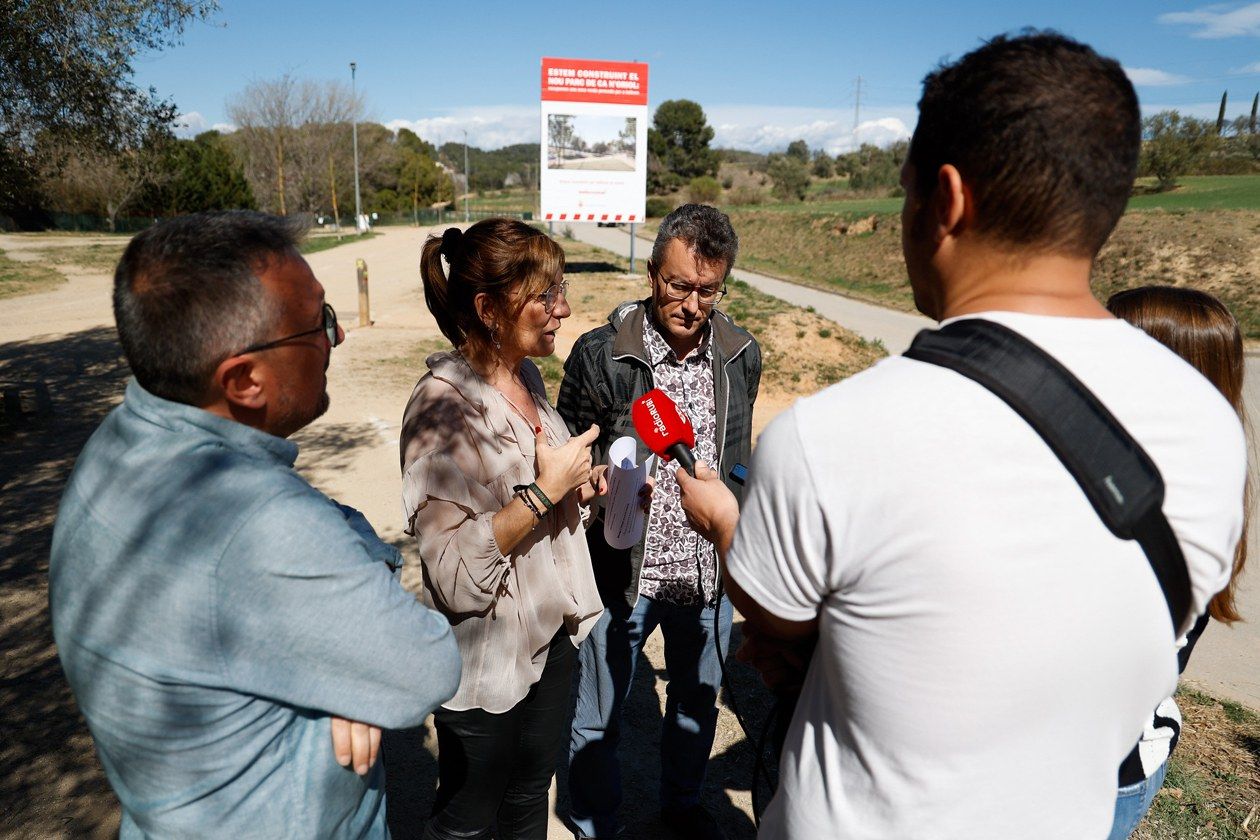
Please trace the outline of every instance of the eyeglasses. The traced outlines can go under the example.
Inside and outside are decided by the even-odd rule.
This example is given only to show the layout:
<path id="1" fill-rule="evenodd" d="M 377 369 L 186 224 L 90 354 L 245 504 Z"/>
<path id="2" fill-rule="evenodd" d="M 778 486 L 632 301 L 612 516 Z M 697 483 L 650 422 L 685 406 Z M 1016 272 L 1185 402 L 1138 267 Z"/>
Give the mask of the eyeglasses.
<path id="1" fill-rule="evenodd" d="M 686 300 L 692 293 L 696 293 L 698 302 L 702 304 L 712 304 L 717 302 L 726 294 L 727 290 L 725 283 L 719 288 L 692 285 L 675 281 L 665 281 L 665 295 L 672 300 Z"/>
<path id="2" fill-rule="evenodd" d="M 338 324 L 336 314 L 330 304 L 324 303 L 322 309 L 323 321 L 321 326 L 272 341 L 249 346 L 235 355 L 270 349 L 297 338 L 323 332 L 332 347 L 338 346 L 340 342 Z"/>
<path id="3" fill-rule="evenodd" d="M 550 315 L 553 311 L 560 298 L 567 293 L 568 284 L 567 279 L 558 284 L 554 284 L 544 291 L 536 296 L 536 299 L 543 304 L 546 314 Z"/>

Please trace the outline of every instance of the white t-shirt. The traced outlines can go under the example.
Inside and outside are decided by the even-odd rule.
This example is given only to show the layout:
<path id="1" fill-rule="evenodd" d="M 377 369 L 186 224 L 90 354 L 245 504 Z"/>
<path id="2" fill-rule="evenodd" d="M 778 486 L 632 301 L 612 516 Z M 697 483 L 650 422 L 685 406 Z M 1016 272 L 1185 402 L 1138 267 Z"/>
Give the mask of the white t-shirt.
<path id="1" fill-rule="evenodd" d="M 820 638 L 783 751 L 780 788 L 763 818 L 761 838 L 1104 838 L 1111 824 L 1119 763 L 1136 743 L 1155 706 L 1172 692 L 1176 681 L 1175 637 L 1160 588 L 1139 545 L 1112 536 L 1066 469 L 1032 428 L 984 387 L 939 366 L 895 357 L 794 405 L 764 431 L 754 457 L 742 517 L 726 566 L 735 583 L 770 612 L 789 621 L 819 620 Z M 1166 483 L 1165 513 L 1178 536 L 1190 570 L 1196 615 L 1226 582 L 1240 528 L 1246 450 L 1238 418 L 1215 388 L 1176 355 L 1124 321 L 1046 317 L 1004 312 L 980 316 L 1013 328 L 1056 356 L 1106 405 L 1156 462 Z"/>

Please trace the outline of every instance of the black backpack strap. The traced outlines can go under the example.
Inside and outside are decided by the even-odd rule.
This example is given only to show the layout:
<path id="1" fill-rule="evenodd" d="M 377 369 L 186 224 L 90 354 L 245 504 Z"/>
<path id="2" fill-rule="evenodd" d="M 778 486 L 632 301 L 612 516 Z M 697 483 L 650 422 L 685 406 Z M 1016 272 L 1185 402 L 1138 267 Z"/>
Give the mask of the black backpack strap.
<path id="1" fill-rule="evenodd" d="M 1187 566 L 1178 541 L 1162 510 L 1165 484 L 1154 462 L 1100 401 L 1062 364 L 1017 332 L 995 322 L 975 318 L 956 321 L 937 330 L 921 330 L 904 356 L 948 368 L 982 385 L 1006 402 L 1041 436 L 1078 483 L 1108 529 L 1119 538 L 1136 540 L 1144 551 L 1163 592 L 1175 634 L 1190 620 L 1191 592 Z"/>

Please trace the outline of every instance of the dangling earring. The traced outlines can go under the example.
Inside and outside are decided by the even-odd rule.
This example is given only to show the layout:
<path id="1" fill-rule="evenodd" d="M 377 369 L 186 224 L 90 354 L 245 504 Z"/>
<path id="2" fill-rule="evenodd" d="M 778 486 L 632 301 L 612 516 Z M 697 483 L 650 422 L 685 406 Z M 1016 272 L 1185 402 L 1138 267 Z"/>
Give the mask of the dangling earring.
<path id="1" fill-rule="evenodd" d="M 499 328 L 497 324 L 490 328 L 491 337 L 492 343 L 497 351 L 501 351 L 501 342 L 499 338 Z"/>

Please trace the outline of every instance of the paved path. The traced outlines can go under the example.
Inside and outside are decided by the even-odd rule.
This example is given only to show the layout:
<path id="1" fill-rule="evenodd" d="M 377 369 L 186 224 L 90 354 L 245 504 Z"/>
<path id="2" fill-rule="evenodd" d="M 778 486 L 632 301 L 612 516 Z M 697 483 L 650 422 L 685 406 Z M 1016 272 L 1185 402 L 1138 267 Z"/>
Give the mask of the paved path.
<path id="1" fill-rule="evenodd" d="M 1260 519 L 1254 509 L 1248 541 L 1253 548 L 1252 572 L 1243 576 L 1238 596 L 1240 611 L 1248 620 L 1231 628 L 1213 621 L 1195 649 L 1186 677 L 1216 696 L 1231 699 L 1260 711 L 1260 570 Z M 800 306 L 812 306 L 817 312 L 868 339 L 882 341 L 889 353 L 900 353 L 907 347 L 917 331 L 932 324 L 927 318 L 864 303 L 838 295 L 743 270 L 736 269 L 734 276 L 765 292 Z M 576 238 L 625 257 L 629 256 L 629 228 L 601 228 L 587 224 L 572 224 Z M 1260 418 L 1260 355 L 1248 355 L 1244 398 L 1249 418 Z M 636 260 L 646 260 L 651 244 L 640 238 L 635 244 Z M 1260 488 L 1260 471 L 1253 456 L 1251 479 L 1253 487 Z"/>

